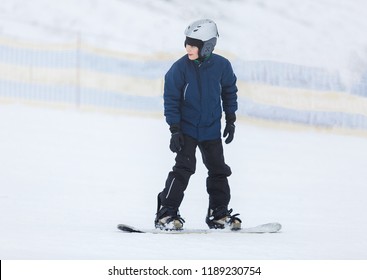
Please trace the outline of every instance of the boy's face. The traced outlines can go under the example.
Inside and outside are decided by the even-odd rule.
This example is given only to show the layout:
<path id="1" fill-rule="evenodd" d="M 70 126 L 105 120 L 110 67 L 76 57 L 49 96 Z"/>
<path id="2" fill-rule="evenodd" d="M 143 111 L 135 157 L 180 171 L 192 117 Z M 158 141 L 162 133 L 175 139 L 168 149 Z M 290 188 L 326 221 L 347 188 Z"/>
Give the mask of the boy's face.
<path id="1" fill-rule="evenodd" d="M 194 60 L 199 58 L 199 48 L 195 46 L 192 46 L 188 44 L 186 44 L 186 49 L 188 56 L 188 57 L 190 60 Z"/>

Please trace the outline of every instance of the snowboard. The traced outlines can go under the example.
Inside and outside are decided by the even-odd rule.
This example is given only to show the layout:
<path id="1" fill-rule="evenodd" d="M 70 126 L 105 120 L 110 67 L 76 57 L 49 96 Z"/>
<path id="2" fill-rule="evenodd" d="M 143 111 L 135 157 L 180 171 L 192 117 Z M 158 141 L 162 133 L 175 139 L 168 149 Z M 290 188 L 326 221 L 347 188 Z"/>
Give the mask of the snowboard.
<path id="1" fill-rule="evenodd" d="M 280 231 L 282 227 L 280 223 L 267 223 L 256 226 L 252 227 L 245 227 L 238 230 L 224 229 L 192 229 L 172 230 L 164 230 L 152 228 L 153 229 L 143 229 L 124 224 L 118 224 L 117 228 L 122 231 L 126 233 L 139 233 L 162 234 L 200 234 L 223 233 L 234 233 L 232 234 L 240 233 L 238 234 L 245 233 L 251 233 L 255 234 L 266 233 L 275 233 Z"/>

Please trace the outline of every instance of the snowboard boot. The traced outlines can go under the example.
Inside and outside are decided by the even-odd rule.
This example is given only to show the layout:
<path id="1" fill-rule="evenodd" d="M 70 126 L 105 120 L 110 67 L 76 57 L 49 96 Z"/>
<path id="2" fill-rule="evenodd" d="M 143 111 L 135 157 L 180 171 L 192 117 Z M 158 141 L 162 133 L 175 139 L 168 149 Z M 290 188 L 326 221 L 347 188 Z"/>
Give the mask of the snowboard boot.
<path id="1" fill-rule="evenodd" d="M 180 215 L 178 209 L 170 207 L 166 207 L 164 206 L 157 212 L 155 222 L 155 226 L 157 229 L 166 230 L 182 230 L 183 226 L 184 220 Z"/>
<path id="2" fill-rule="evenodd" d="M 163 206 L 161 202 L 160 195 L 161 194 L 158 194 L 157 199 L 157 211 L 155 221 L 155 226 L 157 229 L 166 230 L 182 230 L 183 226 L 184 220 L 180 215 L 178 208 L 167 206 Z"/>
<path id="3" fill-rule="evenodd" d="M 227 227 L 228 227 L 232 230 L 240 230 L 242 221 L 237 217 L 239 214 L 230 215 L 233 211 L 232 209 L 228 210 L 228 208 L 224 206 L 220 207 L 218 207 L 213 210 L 213 209 L 208 208 L 208 213 L 206 218 L 206 222 L 210 229 L 223 229 Z"/>

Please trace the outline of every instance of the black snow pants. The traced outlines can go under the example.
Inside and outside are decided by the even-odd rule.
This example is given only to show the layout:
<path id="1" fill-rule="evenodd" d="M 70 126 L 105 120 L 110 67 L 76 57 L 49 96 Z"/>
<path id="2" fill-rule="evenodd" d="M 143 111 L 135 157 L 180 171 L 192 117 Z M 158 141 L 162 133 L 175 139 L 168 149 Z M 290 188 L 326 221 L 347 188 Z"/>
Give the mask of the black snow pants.
<path id="1" fill-rule="evenodd" d="M 181 151 L 178 152 L 175 159 L 175 164 L 171 172 L 169 172 L 163 191 L 159 194 L 158 198 L 162 206 L 168 206 L 178 209 L 183 199 L 185 191 L 188 185 L 190 177 L 195 173 L 196 167 L 196 159 L 195 155 L 196 149 L 198 146 L 202 155 L 202 159 L 204 164 L 208 170 L 208 176 L 206 182 L 207 193 L 209 194 L 209 205 L 210 209 L 214 209 L 220 206 L 228 206 L 230 199 L 230 189 L 227 177 L 231 175 L 231 170 L 229 166 L 225 164 L 223 150 L 222 139 L 199 142 L 193 138 L 186 135 L 184 135 L 184 145 Z"/>

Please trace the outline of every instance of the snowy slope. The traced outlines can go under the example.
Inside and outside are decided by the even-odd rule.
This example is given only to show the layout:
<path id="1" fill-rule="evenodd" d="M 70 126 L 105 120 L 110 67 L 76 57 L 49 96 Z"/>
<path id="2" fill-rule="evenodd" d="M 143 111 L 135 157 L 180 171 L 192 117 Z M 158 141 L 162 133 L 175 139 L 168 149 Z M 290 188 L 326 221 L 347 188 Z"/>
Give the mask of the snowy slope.
<path id="1" fill-rule="evenodd" d="M 161 0 L 154 1 L 146 0 L 131 1 L 119 0 L 82 0 L 78 1 L 68 0 L 60 1 L 38 0 L 29 1 L 19 0 L 2 0 L 0 6 L 0 35 L 43 42 L 69 42 L 75 40 L 78 33 L 93 44 L 126 52 L 159 53 L 177 54 L 182 53 L 183 39 L 183 31 L 188 23 L 198 18 L 213 18 L 218 24 L 220 36 L 217 48 L 245 60 L 266 60 L 338 69 L 349 73 L 359 72 L 366 69 L 367 61 L 367 39 L 364 33 L 367 27 L 365 12 L 367 5 L 365 0 L 336 1 L 330 0 L 316 0 L 308 1 L 286 0 L 273 1 L 259 0 L 236 1 L 222 0 L 197 1 Z"/>
<path id="2" fill-rule="evenodd" d="M 117 0 L 47 1 L 2 0 L 0 6 L 0 98 L 69 103 L 82 106 L 95 106 L 127 110 L 161 111 L 162 79 L 173 61 L 183 54 L 184 28 L 194 19 L 205 17 L 213 18 L 218 24 L 220 37 L 215 51 L 230 59 L 238 79 L 240 107 L 238 111 L 239 116 L 325 127 L 336 127 L 357 130 L 367 130 L 367 52 L 367 37 L 363 34 L 367 27 L 365 13 L 367 2 L 362 0 L 342 1 L 321 0 L 301 1 L 292 0 L 268 1 L 211 0 L 207 1 L 150 0 L 128 1 Z"/>
<path id="3" fill-rule="evenodd" d="M 365 185 L 367 178 L 365 167 L 367 163 L 367 143 L 365 139 L 312 132 L 286 131 L 257 127 L 250 124 L 239 122 L 234 143 L 225 146 L 225 157 L 234 172 L 230 179 L 233 199 L 230 206 L 240 213 L 246 225 L 251 226 L 276 220 L 284 225 L 280 234 L 250 235 L 183 235 L 177 236 L 124 234 L 116 230 L 116 225 L 122 222 L 152 227 L 156 207 L 156 195 L 161 189 L 175 157 L 168 149 L 169 134 L 163 118 L 150 119 L 137 116 L 109 115 L 86 112 L 45 109 L 1 104 L 0 109 L 0 259 L 366 259 L 367 245 L 365 236 L 367 207 L 364 200 L 367 195 Z M 199 159 L 198 170 L 192 179 L 180 212 L 186 219 L 186 226 L 193 228 L 205 227 L 204 219 L 207 205 L 205 186 L 206 171 Z"/>

